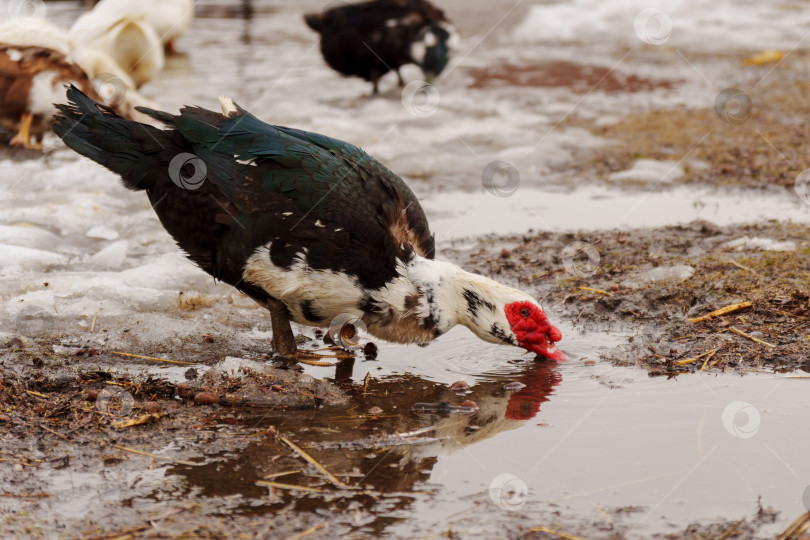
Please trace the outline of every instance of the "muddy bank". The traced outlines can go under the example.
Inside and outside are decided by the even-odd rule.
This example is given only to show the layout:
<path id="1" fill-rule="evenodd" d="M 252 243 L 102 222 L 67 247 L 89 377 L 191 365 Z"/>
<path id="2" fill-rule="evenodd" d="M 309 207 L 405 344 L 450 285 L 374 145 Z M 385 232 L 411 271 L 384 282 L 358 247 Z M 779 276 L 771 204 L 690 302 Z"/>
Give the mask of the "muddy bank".
<path id="1" fill-rule="evenodd" d="M 614 184 L 627 184 L 611 176 L 630 168 L 637 159 L 651 159 L 677 163 L 684 173 L 677 178 L 677 182 L 751 187 L 782 186 L 794 189 L 799 174 L 810 166 L 810 154 L 807 150 L 810 137 L 806 124 L 797 120 L 806 116 L 806 97 L 808 90 L 807 51 L 792 51 L 783 60 L 755 67 L 745 66 L 745 55 L 727 58 L 727 68 L 740 67 L 732 80 L 705 80 L 707 85 L 716 89 L 716 99 L 700 108 L 660 108 L 630 114 L 617 122 L 599 126 L 576 118 L 570 120 L 571 125 L 583 127 L 610 142 L 598 154 L 574 167 L 584 173 Z"/>
<path id="2" fill-rule="evenodd" d="M 642 366 L 652 374 L 672 374 L 700 370 L 737 371 L 758 370 L 773 371 L 810 370 L 810 230 L 807 226 L 774 222 L 754 225 L 718 227 L 706 222 L 694 222 L 688 225 L 649 229 L 564 234 L 542 233 L 482 240 L 482 247 L 470 254 L 454 253 L 467 265 L 490 275 L 534 288 L 551 314 L 564 317 L 578 325 L 629 330 L 633 334 L 626 345 L 606 356 L 617 364 Z M 726 315 L 690 322 L 726 306 L 750 302 Z"/>

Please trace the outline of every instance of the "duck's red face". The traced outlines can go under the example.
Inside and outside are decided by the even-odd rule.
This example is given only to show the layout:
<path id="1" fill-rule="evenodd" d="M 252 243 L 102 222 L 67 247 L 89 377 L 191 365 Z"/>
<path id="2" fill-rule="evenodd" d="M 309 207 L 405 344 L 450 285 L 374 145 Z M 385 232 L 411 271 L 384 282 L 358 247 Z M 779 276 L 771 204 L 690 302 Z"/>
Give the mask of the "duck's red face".
<path id="1" fill-rule="evenodd" d="M 556 347 L 555 343 L 562 339 L 561 331 L 550 323 L 544 311 L 531 302 L 514 302 L 505 306 L 505 313 L 512 331 L 517 338 L 519 346 L 546 358 L 561 362 L 567 360 L 563 352 Z"/>

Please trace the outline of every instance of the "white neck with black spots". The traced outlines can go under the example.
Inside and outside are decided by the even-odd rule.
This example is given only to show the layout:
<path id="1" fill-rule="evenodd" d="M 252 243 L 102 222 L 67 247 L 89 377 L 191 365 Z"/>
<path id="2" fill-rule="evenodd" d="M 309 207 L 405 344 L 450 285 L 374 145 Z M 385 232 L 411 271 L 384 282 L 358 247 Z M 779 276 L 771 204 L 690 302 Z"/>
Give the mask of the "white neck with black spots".
<path id="1" fill-rule="evenodd" d="M 535 300 L 523 292 L 500 284 L 488 278 L 465 271 L 453 264 L 416 257 L 407 266 L 408 278 L 417 287 L 419 294 L 418 316 L 425 321 L 425 327 L 434 324 L 438 335 L 444 333 L 457 324 L 464 324 L 480 338 L 488 342 L 519 345 L 509 325 L 504 309 L 507 304 L 518 301 L 529 301 L 536 304 Z"/>

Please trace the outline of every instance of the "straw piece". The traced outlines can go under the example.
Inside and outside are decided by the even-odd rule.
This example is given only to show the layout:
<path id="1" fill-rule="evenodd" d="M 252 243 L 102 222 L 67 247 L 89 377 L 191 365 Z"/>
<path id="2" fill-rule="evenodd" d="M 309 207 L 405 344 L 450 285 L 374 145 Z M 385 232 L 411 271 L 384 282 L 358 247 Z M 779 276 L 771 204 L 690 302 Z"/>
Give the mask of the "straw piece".
<path id="1" fill-rule="evenodd" d="M 180 460 L 175 459 L 146 452 L 123 446 L 115 445 L 110 445 L 113 447 L 121 450 L 140 455 L 151 457 L 158 460 L 171 462 L 184 465 L 191 466 L 196 466 L 197 464 L 192 462 Z"/>
<path id="2" fill-rule="evenodd" d="M 341 481 L 331 473 L 316 460 L 311 456 L 287 438 L 280 434 L 278 439 L 287 445 L 304 459 L 317 468 L 320 472 L 326 476 L 328 480 L 338 487 L 345 489 L 352 489 L 352 487 L 346 484 Z"/>
<path id="3" fill-rule="evenodd" d="M 256 481 L 256 485 L 267 486 L 282 489 L 301 491 L 314 492 L 319 493 L 323 493 L 323 490 L 306 486 L 302 486 L 282 483 L 264 480 Z"/>
<path id="4" fill-rule="evenodd" d="M 542 532 L 554 535 L 560 538 L 563 538 L 567 540 L 585 540 L 584 538 L 577 536 L 572 535 L 558 531 L 545 527 L 534 527 L 528 530 L 531 532 Z"/>
<path id="5" fill-rule="evenodd" d="M 708 351 L 694 357 L 674 362 L 677 365 L 682 365 L 691 363 L 707 355 L 710 355 L 716 352 L 718 348 Z M 704 365 L 705 367 L 705 362 Z"/>
<path id="6" fill-rule="evenodd" d="M 603 290 L 587 287 L 583 286 L 579 286 L 578 289 L 580 290 L 598 293 L 601 294 L 608 296 L 611 296 L 611 293 L 608 292 Z"/>
<path id="7" fill-rule="evenodd" d="M 697 323 L 712 319 L 712 318 L 724 315 L 743 309 L 753 306 L 750 300 L 738 303 L 720 308 L 700 317 L 687 319 L 691 323 Z"/>
<path id="8" fill-rule="evenodd" d="M 111 351 L 112 354 L 149 360 L 180 365 L 196 365 L 196 363 L 171 360 L 166 359 L 135 354 L 116 351 Z"/>
<path id="9" fill-rule="evenodd" d="M 740 330 L 733 326 L 729 327 L 729 329 L 731 332 L 742 337 L 744 337 L 753 341 L 772 348 L 776 348 L 776 345 L 766 342 L 748 334 Z"/>

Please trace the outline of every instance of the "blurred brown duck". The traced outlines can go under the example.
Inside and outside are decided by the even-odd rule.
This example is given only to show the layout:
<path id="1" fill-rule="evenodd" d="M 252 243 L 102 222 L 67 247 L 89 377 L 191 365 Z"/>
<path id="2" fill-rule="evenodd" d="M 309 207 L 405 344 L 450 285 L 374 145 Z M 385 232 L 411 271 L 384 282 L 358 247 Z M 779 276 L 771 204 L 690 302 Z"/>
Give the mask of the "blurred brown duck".
<path id="1" fill-rule="evenodd" d="M 89 95 L 95 96 L 99 99 L 90 79 L 84 71 L 63 53 L 50 48 L 30 46 L 22 47 L 0 43 L 0 129 L 12 133 L 9 143 L 14 146 L 22 146 L 29 149 L 41 150 L 44 133 L 49 130 L 53 115 L 56 111 L 53 103 L 66 103 L 65 85 L 73 84 Z"/>

